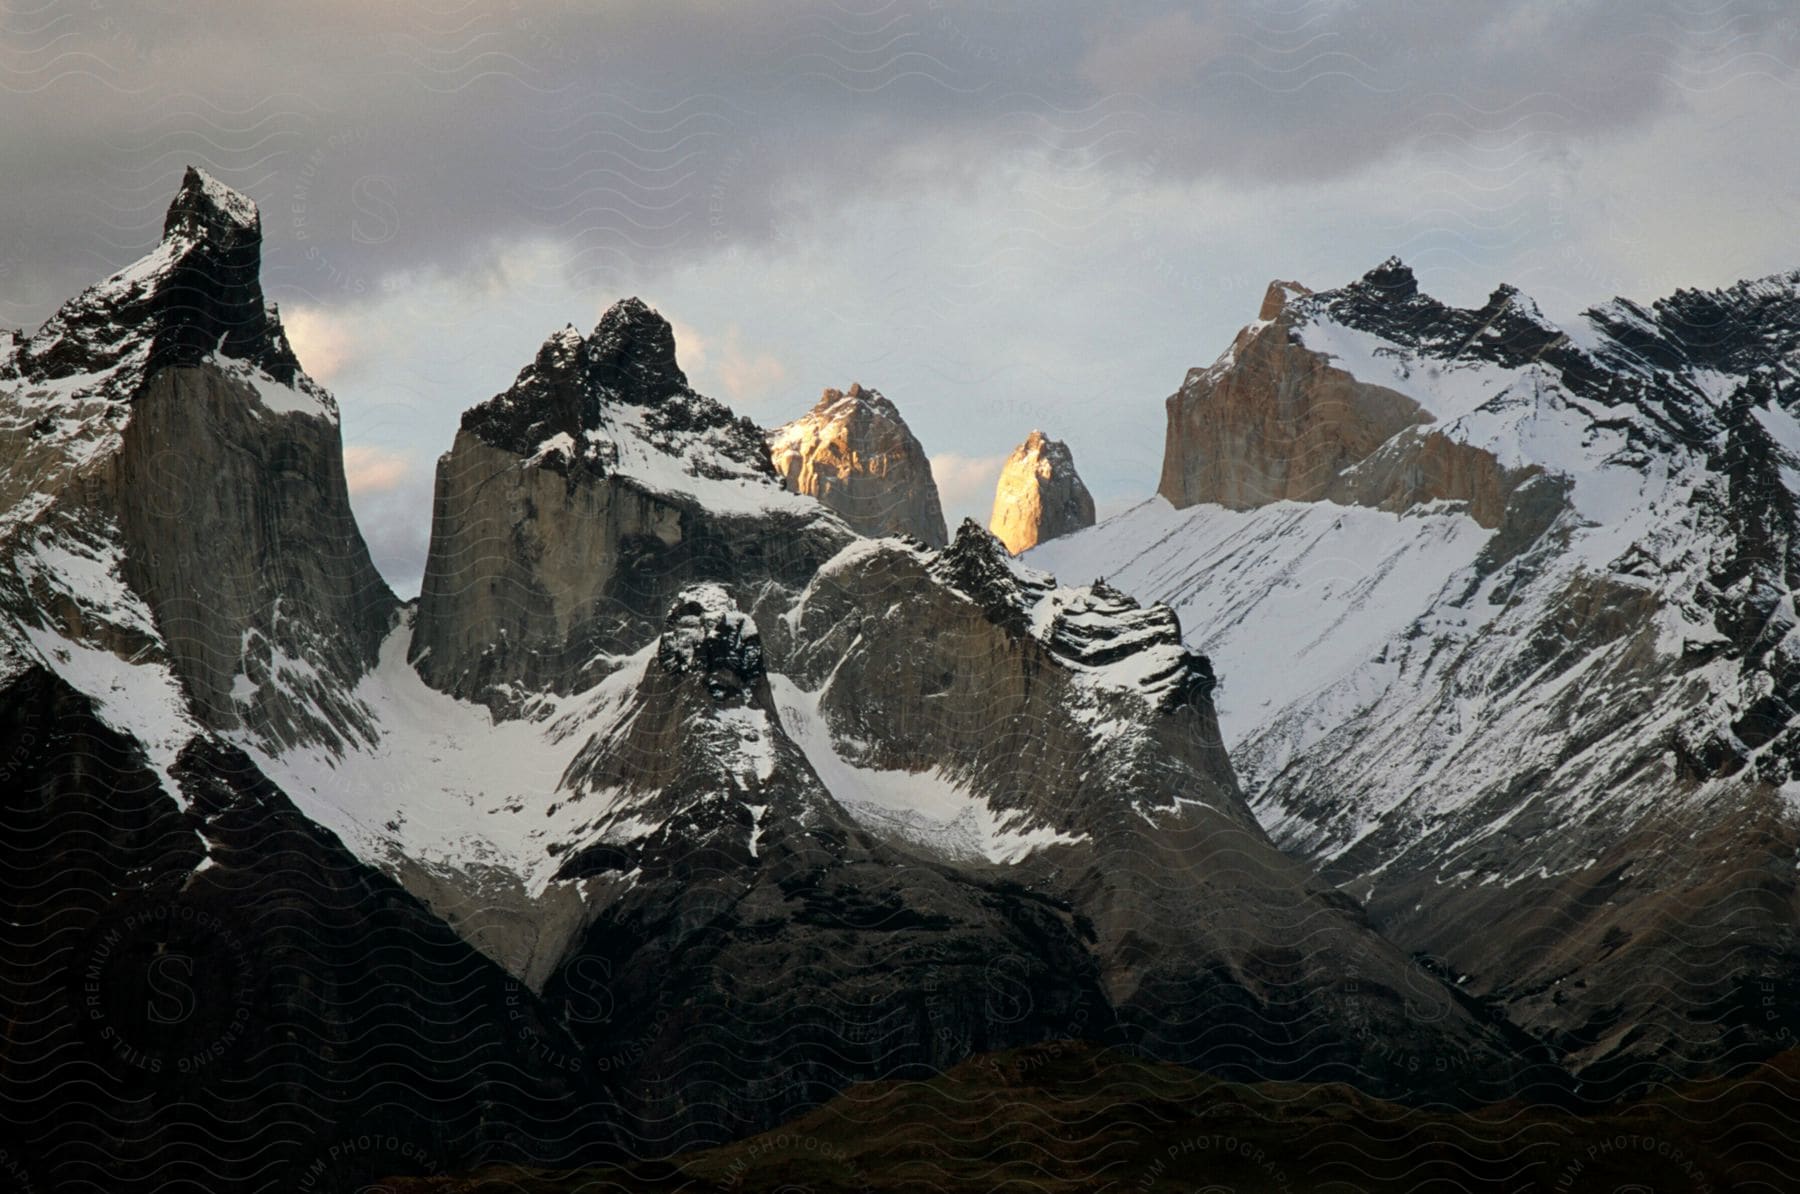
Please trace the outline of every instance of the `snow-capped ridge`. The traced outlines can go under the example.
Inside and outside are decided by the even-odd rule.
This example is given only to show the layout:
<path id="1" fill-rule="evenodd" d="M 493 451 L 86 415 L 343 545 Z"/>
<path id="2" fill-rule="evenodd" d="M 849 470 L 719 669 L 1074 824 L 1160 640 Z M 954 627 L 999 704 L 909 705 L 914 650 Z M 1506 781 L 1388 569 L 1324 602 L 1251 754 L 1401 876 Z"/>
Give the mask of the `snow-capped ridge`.
<path id="1" fill-rule="evenodd" d="M 672 326 L 659 313 L 635 297 L 614 303 L 586 337 L 571 324 L 550 334 L 507 390 L 464 411 L 460 426 L 481 441 L 558 472 L 625 478 L 653 493 L 686 496 L 724 514 L 785 503 L 761 448 L 761 431 L 718 401 L 693 391 L 678 364 Z"/>
<path id="2" fill-rule="evenodd" d="M 1179 618 L 1160 601 L 1147 606 L 1101 580 L 1079 587 L 1061 586 L 1054 576 L 1016 561 L 997 537 L 966 518 L 951 545 L 938 554 L 928 568 L 936 579 L 982 608 L 989 620 L 1036 639 L 1086 686 L 1138 694 L 1158 708 L 1209 698 L 1216 681 L 1209 660 L 1183 647 Z"/>
<path id="3" fill-rule="evenodd" d="M 166 215 L 162 240 L 149 253 L 68 301 L 32 335 L 18 344 L 12 367 L 27 388 L 42 387 L 48 400 L 99 398 L 128 403 L 154 374 L 165 367 L 201 365 L 224 357 L 249 363 L 280 385 L 304 393 L 306 400 L 336 414 L 333 399 L 302 372 L 274 305 L 265 301 L 260 282 L 262 231 L 255 203 L 196 168 L 189 167 Z"/>
<path id="4" fill-rule="evenodd" d="M 246 195 L 226 185 L 202 169 L 189 165 L 185 171 L 182 183 L 165 217 L 164 240 L 179 235 L 200 237 L 228 232 L 252 233 L 260 236 L 260 213 L 256 203 Z"/>

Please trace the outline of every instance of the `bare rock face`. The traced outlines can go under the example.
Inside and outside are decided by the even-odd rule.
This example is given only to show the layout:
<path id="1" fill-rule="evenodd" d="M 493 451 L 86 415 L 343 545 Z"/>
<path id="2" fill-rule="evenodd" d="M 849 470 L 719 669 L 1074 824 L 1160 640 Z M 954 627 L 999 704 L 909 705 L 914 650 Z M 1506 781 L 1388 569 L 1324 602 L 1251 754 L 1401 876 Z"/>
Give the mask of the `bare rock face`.
<path id="1" fill-rule="evenodd" d="M 1005 463 L 998 482 L 989 529 L 1015 556 L 1049 539 L 1095 525 L 1094 501 L 1075 469 L 1071 453 L 1063 442 L 1050 439 L 1035 429 Z"/>
<path id="2" fill-rule="evenodd" d="M 1231 346 L 1210 368 L 1190 370 L 1180 390 L 1167 400 L 1168 427 L 1159 493 L 1177 508 L 1211 502 L 1242 511 L 1281 501 L 1332 501 L 1399 511 L 1436 500 L 1462 501 L 1482 526 L 1498 526 L 1513 490 L 1538 469 L 1506 469 L 1493 454 L 1451 439 L 1432 429 L 1438 417 L 1398 390 L 1354 376 L 1334 353 L 1306 343 L 1299 330 L 1324 302 L 1354 306 L 1378 318 L 1424 319 L 1444 308 L 1419 294 L 1411 271 L 1394 259 L 1343 290 L 1318 298 L 1297 283 L 1276 281 L 1267 290 L 1257 322 L 1241 330 Z M 1539 344 L 1539 325 L 1520 317 L 1515 351 L 1523 354 Z M 1491 300 L 1492 311 L 1462 313 L 1486 317 L 1489 329 L 1506 315 L 1510 292 Z"/>
<path id="3" fill-rule="evenodd" d="M 508 391 L 466 412 L 451 450 L 438 463 L 431 540 L 411 655 L 421 674 L 440 690 L 510 708 L 522 691 L 572 691 L 608 672 L 620 657 L 653 640 L 672 595 L 694 581 L 723 581 L 752 605 L 799 587 L 852 533 L 820 505 L 784 491 L 771 471 L 758 428 L 687 385 L 668 322 L 636 298 L 611 307 L 588 338 L 570 327 L 551 335 Z"/>
<path id="4" fill-rule="evenodd" d="M 243 732 L 273 747 L 315 743 L 332 749 L 367 733 L 367 719 L 350 692 L 372 662 L 397 607 L 357 532 L 345 481 L 336 404 L 300 367 L 259 281 L 261 224 L 255 203 L 191 167 L 168 211 L 163 239 L 150 254 L 65 304 L 41 329 L 0 356 L 0 449 L 9 463 L 0 481 L 0 553 L 10 562 L 0 604 L 28 625 L 133 662 L 169 668 L 201 726 Z"/>
<path id="5" fill-rule="evenodd" d="M 944 546 L 948 538 L 938 493 L 925 450 L 904 422 L 894 404 L 880 393 L 853 383 L 847 391 L 826 388 L 817 404 L 805 416 L 769 433 L 769 455 L 784 484 L 793 492 L 817 498 L 862 535 L 908 534 L 934 547 Z"/>
<path id="6" fill-rule="evenodd" d="M 253 202 L 190 168 L 154 250 L 69 302 L 32 335 L 0 334 L 0 759 L 0 902 L 43 910 L 0 931 L 0 967 L 15 1003 L 35 1009 L 31 1038 L 9 1041 L 4 1066 L 9 1103 L 8 1186 L 65 1187 L 69 1173 L 110 1191 L 163 1187 L 184 1158 L 203 1157 L 209 1185 L 231 1189 L 358 1189 L 389 1171 L 392 1156 L 332 1157 L 332 1144 L 359 1132 L 420 1142 L 532 1133 L 553 1121 L 554 1148 L 577 1147 L 566 1127 L 591 1106 L 580 1079 L 558 1069 L 518 1031 L 526 1023 L 573 1048 L 519 984 L 277 791 L 248 757 L 251 748 L 339 760 L 379 734 L 357 694 L 398 605 L 372 566 L 348 504 L 335 402 L 300 370 L 258 279 L 262 227 Z M 365 1045 L 409 1040 L 402 1059 Z M 468 1013 L 507 1005 L 519 1019 Z"/>
<path id="7" fill-rule="evenodd" d="M 227 730 L 241 724 L 271 744 L 336 743 L 346 735 L 367 735 L 365 714 L 350 692 L 373 661 L 398 606 L 361 541 L 349 502 L 338 423 L 315 412 L 270 410 L 253 381 L 215 366 L 169 367 L 156 374 L 137 399 L 116 465 L 125 578 L 150 604 L 194 708 L 206 725 Z"/>
<path id="8" fill-rule="evenodd" d="M 1800 271 L 1639 303 L 1617 298 L 1558 328 L 1509 285 L 1468 309 L 1423 295 L 1405 267 L 1390 261 L 1350 285 L 1313 295 L 1275 286 L 1259 323 L 1173 400 L 1164 497 L 1246 506 L 1176 509 L 1159 500 L 1034 555 L 1032 560 L 1176 605 L 1192 641 L 1217 659 L 1229 695 L 1223 724 L 1235 767 L 1273 839 L 1364 903 L 1375 926 L 1543 1044 L 1592 1097 L 1769 1056 L 1800 1030 L 1800 919 L 1791 869 L 1800 827 L 1792 797 L 1800 767 L 1800 627 L 1791 611 L 1800 583 Z M 1324 465 L 1298 485 L 1294 444 L 1317 445 Z M 1287 488 L 1234 489 L 1248 460 Z M 1309 495 L 1326 500 L 1257 506 L 1260 501 Z"/>
<path id="9" fill-rule="evenodd" d="M 722 586 L 698 583 L 677 593 L 653 648 L 640 654 L 635 684 L 613 718 L 596 725 L 565 779 L 576 799 L 594 803 L 596 841 L 569 856 L 560 877 L 619 895 L 593 899 L 594 921 L 543 994 L 580 1024 L 581 1072 L 603 1074 L 630 1129 L 662 1147 L 718 1141 L 773 1123 L 849 1082 L 937 1070 L 994 1045 L 1053 1036 L 1068 1022 L 1103 1026 L 1109 1019 L 1096 968 L 1071 917 L 1036 893 L 1005 889 L 900 852 L 859 826 L 830 793 L 778 713 L 759 629 Z M 606 974 L 611 1016 L 580 1016 L 593 1003 L 593 975 Z"/>
<path id="10" fill-rule="evenodd" d="M 770 646 L 790 681 L 778 701 L 789 724 L 815 721 L 805 746 L 823 775 L 847 777 L 837 791 L 851 814 L 898 845 L 952 858 L 964 845 L 948 826 L 905 820 L 872 789 L 860 795 L 854 777 L 908 772 L 954 786 L 971 802 L 959 818 L 994 817 L 985 863 L 1066 908 L 1092 932 L 1091 947 L 1122 1038 L 1156 1055 L 1239 1076 L 1341 1078 L 1371 1089 L 1424 1094 L 1506 1090 L 1521 1073 L 1511 1047 L 1430 976 L 1369 930 L 1355 906 L 1272 846 L 1245 803 L 1220 739 L 1209 660 L 1183 646 L 1178 620 L 1165 605 L 1143 606 L 1105 585 L 1067 587 L 1014 561 L 996 538 L 966 520 L 950 547 L 938 553 L 894 541 L 852 545 L 822 569 Z M 1435 1076 L 1410 1069 L 1410 1056 L 1433 1056 Z M 1089 1024 L 1067 1026 L 1065 1036 L 1093 1036 Z"/>

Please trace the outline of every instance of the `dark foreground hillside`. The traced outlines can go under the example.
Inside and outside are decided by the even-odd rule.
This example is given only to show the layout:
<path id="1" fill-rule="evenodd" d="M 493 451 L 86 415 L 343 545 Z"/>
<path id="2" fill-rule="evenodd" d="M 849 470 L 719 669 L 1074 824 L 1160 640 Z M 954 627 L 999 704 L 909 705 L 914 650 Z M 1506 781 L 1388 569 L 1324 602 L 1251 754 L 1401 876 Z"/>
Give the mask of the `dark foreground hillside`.
<path id="1" fill-rule="evenodd" d="M 978 1057 L 928 1082 L 863 1084 L 773 1132 L 662 1163 L 555 1173 L 502 1167 L 470 1176 L 392 1181 L 387 1188 L 407 1194 L 547 1194 L 612 1191 L 754 1192 L 943 1190 L 1221 1194 L 1381 1191 L 1555 1192 L 1792 1191 L 1800 1161 L 1800 1052 L 1789 1052 L 1746 1072 L 1664 1090 L 1595 1115 L 1575 1116 L 1550 1108 L 1500 1104 L 1465 1114 L 1424 1112 L 1368 1097 L 1342 1085 L 1233 1084 L 1174 1066 L 1080 1043 L 1053 1043 Z"/>

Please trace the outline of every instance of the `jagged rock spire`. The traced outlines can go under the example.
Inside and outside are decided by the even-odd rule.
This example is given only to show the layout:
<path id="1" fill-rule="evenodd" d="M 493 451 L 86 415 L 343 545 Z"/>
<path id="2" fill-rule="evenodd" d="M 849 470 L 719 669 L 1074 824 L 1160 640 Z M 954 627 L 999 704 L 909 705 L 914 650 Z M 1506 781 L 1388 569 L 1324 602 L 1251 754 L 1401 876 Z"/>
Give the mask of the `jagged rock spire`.
<path id="1" fill-rule="evenodd" d="M 941 503 L 926 451 L 907 425 L 895 404 L 875 389 L 853 382 L 846 391 L 828 387 L 806 415 L 769 433 L 768 445 L 771 464 L 789 490 L 819 499 L 862 535 L 908 535 L 937 548 L 949 541 Z"/>
<path id="2" fill-rule="evenodd" d="M 586 344 L 586 367 L 592 383 L 610 392 L 629 396 L 630 400 L 645 405 L 688 388 L 688 378 L 677 362 L 675 340 L 672 326 L 661 314 L 633 295 L 614 304 L 603 315 Z"/>
<path id="3" fill-rule="evenodd" d="M 133 385 L 165 367 L 196 364 L 212 354 L 251 362 L 284 384 L 293 385 L 299 366 L 260 285 L 261 224 L 255 203 L 191 165 L 165 217 L 163 240 L 150 254 L 66 304 L 25 346 L 24 365 L 40 377 L 53 378 L 107 371 L 132 358 L 147 336 L 151 342 Z"/>
<path id="4" fill-rule="evenodd" d="M 1419 295 L 1419 286 L 1414 272 L 1397 255 L 1390 257 L 1367 273 L 1354 285 L 1375 292 L 1384 298 L 1393 301 L 1404 301 Z"/>
<path id="5" fill-rule="evenodd" d="M 1016 555 L 1042 542 L 1095 524 L 1095 506 L 1091 495 L 1077 473 L 1068 446 L 1034 429 L 1003 465 L 988 528 Z"/>
<path id="6" fill-rule="evenodd" d="M 253 200 L 219 181 L 199 168 L 190 165 L 186 169 L 181 186 L 166 214 L 163 235 L 165 240 L 177 235 L 222 242 L 254 236 L 260 243 L 261 230 L 259 209 Z"/>

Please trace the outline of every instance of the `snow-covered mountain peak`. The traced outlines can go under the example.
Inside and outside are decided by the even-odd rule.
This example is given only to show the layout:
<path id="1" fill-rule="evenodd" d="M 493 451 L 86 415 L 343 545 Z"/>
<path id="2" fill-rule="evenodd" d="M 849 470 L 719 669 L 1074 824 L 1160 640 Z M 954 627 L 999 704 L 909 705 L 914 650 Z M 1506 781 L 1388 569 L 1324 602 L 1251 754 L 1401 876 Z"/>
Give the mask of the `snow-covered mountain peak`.
<path id="1" fill-rule="evenodd" d="M 1066 574 L 1102 573 L 1141 598 L 1175 605 L 1191 645 L 1219 662 L 1225 739 L 1259 820 L 1282 846 L 1316 860 L 1407 948 L 1437 955 L 1587 1075 L 1612 1076 L 1678 1054 L 1704 1056 L 1762 1027 L 1721 1029 L 1710 1012 L 1792 968 L 1799 952 L 1787 903 L 1735 920 L 1728 944 L 1715 927 L 1736 910 L 1750 874 L 1791 873 L 1800 796 L 1800 551 L 1800 278 L 1791 273 L 1639 303 L 1618 298 L 1559 328 L 1514 286 L 1500 285 L 1478 306 L 1457 307 L 1426 294 L 1403 263 L 1391 259 L 1349 285 L 1305 296 L 1280 289 L 1212 369 L 1193 370 L 1172 398 L 1160 498 L 1031 553 L 1027 562 Z M 1705 971 L 1716 987 L 1670 1000 L 1665 975 Z"/>
<path id="2" fill-rule="evenodd" d="M 1039 595 L 1054 586 L 1054 577 L 1014 562 L 1003 541 L 969 518 L 964 518 L 949 546 L 939 553 L 930 568 L 934 577 L 982 606 L 997 621 L 1027 625 L 1027 613 Z"/>
<path id="3" fill-rule="evenodd" d="M 565 473 L 624 477 L 650 492 L 688 496 L 726 512 L 765 508 L 785 501 L 764 453 L 760 429 L 719 402 L 693 390 L 677 362 L 672 327 L 660 314 L 635 297 L 613 304 L 586 338 L 570 324 L 550 335 L 507 390 L 465 411 L 461 427 L 483 443 L 524 458 L 527 464 Z"/>
<path id="4" fill-rule="evenodd" d="M 1014 560 L 1002 540 L 966 518 L 950 546 L 935 555 L 928 569 L 934 579 L 975 603 L 991 622 L 1036 639 L 1066 666 L 1085 689 L 1137 695 L 1159 709 L 1211 694 L 1214 680 L 1209 660 L 1184 648 L 1179 622 L 1173 611 L 1161 602 L 1146 606 L 1100 579 L 1080 587 L 1059 585 L 1055 576 Z"/>
<path id="5" fill-rule="evenodd" d="M 18 347 L 6 371 L 42 404 L 62 409 L 86 401 L 130 402 L 150 376 L 166 367 L 232 362 L 267 407 L 279 413 L 301 412 L 335 420 L 337 413 L 333 397 L 304 374 L 286 336 L 275 306 L 265 299 L 260 282 L 262 231 L 255 203 L 192 166 L 168 209 L 161 242 L 146 255 L 70 300 Z M 110 418 L 82 418 L 103 434 L 116 431 L 121 412 Z"/>
<path id="6" fill-rule="evenodd" d="M 662 398 L 688 390 L 688 378 L 677 362 L 675 338 L 671 324 L 659 313 L 634 295 L 614 303 L 602 316 L 588 340 L 586 351 L 588 374 L 595 385 L 616 399 L 639 405 L 649 405 Z"/>
<path id="7" fill-rule="evenodd" d="M 253 200 L 223 183 L 201 169 L 190 165 L 186 170 L 181 186 L 165 215 L 164 240 L 180 235 L 194 239 L 226 239 L 247 234 L 261 237 L 260 211 Z"/>

